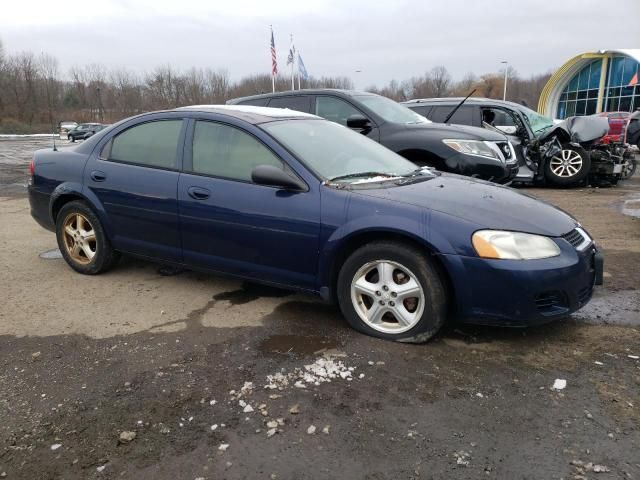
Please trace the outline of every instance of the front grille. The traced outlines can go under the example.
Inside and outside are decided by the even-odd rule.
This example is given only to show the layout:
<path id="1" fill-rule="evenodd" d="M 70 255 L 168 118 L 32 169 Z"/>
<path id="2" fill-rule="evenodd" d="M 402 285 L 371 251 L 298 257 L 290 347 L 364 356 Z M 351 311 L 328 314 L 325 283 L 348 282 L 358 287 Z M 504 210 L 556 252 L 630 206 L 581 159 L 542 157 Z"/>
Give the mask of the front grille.
<path id="1" fill-rule="evenodd" d="M 535 300 L 536 308 L 541 314 L 546 316 L 562 314 L 568 312 L 566 298 L 562 291 L 550 291 L 544 292 L 538 295 Z"/>
<path id="2" fill-rule="evenodd" d="M 562 238 L 569 242 L 574 248 L 578 248 L 585 240 L 581 233 L 576 229 L 573 230 L 566 234 L 562 235 Z"/>

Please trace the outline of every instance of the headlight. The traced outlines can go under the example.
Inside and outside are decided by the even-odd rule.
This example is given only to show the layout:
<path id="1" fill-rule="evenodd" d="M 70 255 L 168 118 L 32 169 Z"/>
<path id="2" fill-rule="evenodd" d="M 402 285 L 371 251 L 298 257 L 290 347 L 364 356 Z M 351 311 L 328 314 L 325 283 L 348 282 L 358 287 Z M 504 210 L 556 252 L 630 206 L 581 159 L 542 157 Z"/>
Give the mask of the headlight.
<path id="1" fill-rule="evenodd" d="M 544 236 L 515 232 L 491 230 L 482 230 L 474 233 L 472 237 L 472 244 L 479 257 L 491 259 L 506 259 L 519 260 L 540 259 L 554 257 L 560 255 L 560 250 L 557 244 L 549 238 Z"/>
<path id="2" fill-rule="evenodd" d="M 443 143 L 453 149 L 461 153 L 489 158 L 504 162 L 504 160 L 497 146 L 491 142 L 478 141 L 474 140 L 467 140 L 445 139 L 444 138 Z"/>

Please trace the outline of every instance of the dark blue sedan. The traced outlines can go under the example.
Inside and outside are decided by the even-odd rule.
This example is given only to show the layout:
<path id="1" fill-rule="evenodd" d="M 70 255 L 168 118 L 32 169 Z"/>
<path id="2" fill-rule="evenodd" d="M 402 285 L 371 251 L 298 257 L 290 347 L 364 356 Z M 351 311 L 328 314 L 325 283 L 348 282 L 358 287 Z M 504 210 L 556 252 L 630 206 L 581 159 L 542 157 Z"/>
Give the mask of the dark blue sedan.
<path id="1" fill-rule="evenodd" d="M 114 266 L 121 252 L 183 267 L 222 273 L 246 279 L 319 294 L 324 300 L 337 301 L 349 324 L 364 333 L 396 341 L 421 342 L 433 336 L 447 319 L 478 323 L 524 326 L 562 317 L 586 305 L 602 272 L 602 259 L 589 235 L 572 217 L 547 204 L 510 189 L 482 181 L 420 168 L 371 140 L 340 125 L 309 115 L 286 110 L 244 106 L 199 106 L 141 115 L 117 123 L 74 148 L 37 151 L 31 167 L 29 194 L 32 216 L 44 227 L 56 232 L 59 247 L 70 267 L 83 274 L 98 274 Z"/>

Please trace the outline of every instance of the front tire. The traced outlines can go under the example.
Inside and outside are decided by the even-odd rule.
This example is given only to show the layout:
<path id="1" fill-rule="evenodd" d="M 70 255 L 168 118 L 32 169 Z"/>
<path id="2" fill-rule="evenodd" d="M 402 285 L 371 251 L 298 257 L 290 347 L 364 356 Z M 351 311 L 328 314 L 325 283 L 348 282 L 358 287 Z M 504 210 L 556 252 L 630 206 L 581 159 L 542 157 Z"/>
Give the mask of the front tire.
<path id="1" fill-rule="evenodd" d="M 628 158 L 628 163 L 623 170 L 621 177 L 621 180 L 627 180 L 631 178 L 635 174 L 637 166 L 637 162 L 636 162 L 635 158 Z"/>
<path id="2" fill-rule="evenodd" d="M 340 307 L 349 324 L 358 331 L 376 337 L 395 341 L 415 343 L 425 342 L 434 336 L 444 323 L 446 318 L 446 294 L 444 285 L 438 272 L 428 257 L 417 248 L 397 242 L 381 241 L 364 246 L 356 251 L 347 259 L 339 273 L 337 285 L 337 294 Z"/>
<path id="3" fill-rule="evenodd" d="M 119 257 L 118 253 L 114 251 L 97 216 L 89 206 L 84 201 L 73 201 L 64 205 L 60 210 L 56 219 L 56 235 L 59 248 L 64 258 L 71 268 L 80 273 L 88 275 L 95 275 L 109 270 L 117 261 Z"/>
<path id="4" fill-rule="evenodd" d="M 586 179 L 589 174 L 591 164 L 591 160 L 587 151 L 582 148 L 568 144 L 564 144 L 561 151 L 550 159 L 545 166 L 545 178 L 549 184 L 560 186 L 574 186 L 579 184 Z"/>

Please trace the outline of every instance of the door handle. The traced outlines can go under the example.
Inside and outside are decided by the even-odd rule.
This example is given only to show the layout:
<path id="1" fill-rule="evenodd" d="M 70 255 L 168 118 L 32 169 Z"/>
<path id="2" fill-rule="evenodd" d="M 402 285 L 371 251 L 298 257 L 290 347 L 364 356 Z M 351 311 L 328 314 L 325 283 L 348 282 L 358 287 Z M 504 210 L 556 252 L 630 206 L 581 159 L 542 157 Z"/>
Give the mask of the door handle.
<path id="1" fill-rule="evenodd" d="M 210 190 L 199 187 L 195 187 L 193 186 L 188 188 L 188 195 L 193 198 L 197 200 L 203 200 L 209 198 L 210 194 Z"/>
<path id="2" fill-rule="evenodd" d="M 97 171 L 92 171 L 90 175 L 91 179 L 97 182 L 101 182 L 106 180 L 107 177 L 105 172 L 99 171 L 95 170 Z"/>

